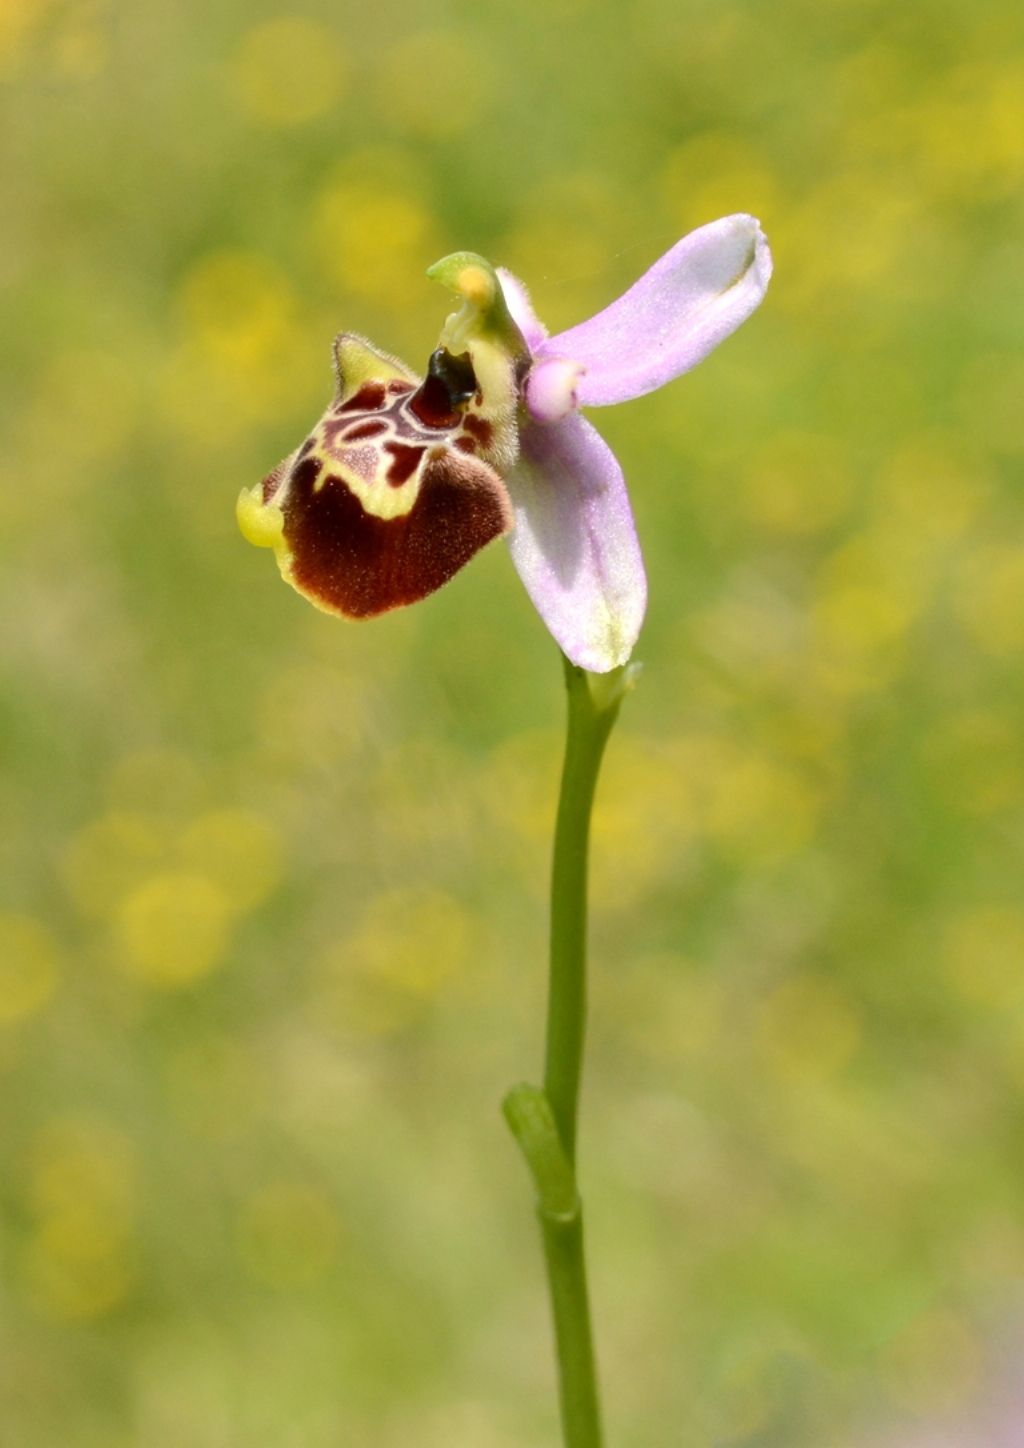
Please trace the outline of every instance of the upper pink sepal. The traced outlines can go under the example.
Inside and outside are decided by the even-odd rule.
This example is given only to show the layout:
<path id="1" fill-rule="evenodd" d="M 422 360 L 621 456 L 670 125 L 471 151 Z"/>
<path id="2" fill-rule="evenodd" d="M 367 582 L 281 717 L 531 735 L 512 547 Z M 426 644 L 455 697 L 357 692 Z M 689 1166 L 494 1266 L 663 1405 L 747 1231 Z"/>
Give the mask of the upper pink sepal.
<path id="1" fill-rule="evenodd" d="M 771 254 L 757 219 L 739 213 L 705 225 L 686 236 L 652 266 L 627 292 L 596 316 L 532 347 L 537 358 L 573 359 L 583 370 L 576 391 L 581 406 L 613 404 L 635 398 L 658 388 L 695 366 L 750 316 L 764 296 L 772 271 Z M 501 284 L 509 294 L 505 274 Z"/>
<path id="2" fill-rule="evenodd" d="M 520 330 L 531 351 L 535 353 L 548 336 L 548 330 L 537 317 L 533 309 L 528 291 L 524 283 L 504 267 L 498 267 L 496 271 L 509 312 Z"/>

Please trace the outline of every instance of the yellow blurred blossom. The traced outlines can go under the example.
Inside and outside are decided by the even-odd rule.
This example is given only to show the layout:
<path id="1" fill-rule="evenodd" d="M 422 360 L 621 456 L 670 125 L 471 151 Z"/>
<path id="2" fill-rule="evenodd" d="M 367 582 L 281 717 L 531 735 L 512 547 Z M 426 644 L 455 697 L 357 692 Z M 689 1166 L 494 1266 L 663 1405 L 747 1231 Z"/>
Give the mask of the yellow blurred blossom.
<path id="1" fill-rule="evenodd" d="M 761 1004 L 757 1032 L 758 1042 L 770 1068 L 781 1078 L 797 1081 L 826 1079 L 841 1071 L 855 1055 L 861 1043 L 863 1028 L 861 1010 L 840 986 L 821 976 L 799 975 L 786 979 L 774 988 Z"/>
<path id="2" fill-rule="evenodd" d="M 977 547 L 963 560 L 957 587 L 953 590 L 952 603 L 962 625 L 973 642 L 986 653 L 998 657 L 1017 653 L 1024 648 L 1024 548 L 1018 540 L 994 541 Z"/>
<path id="3" fill-rule="evenodd" d="M 327 277 L 345 292 L 400 311 L 419 301 L 424 290 L 424 263 L 442 248 L 434 218 L 418 196 L 385 180 L 355 178 L 329 181 L 315 198 L 311 219 L 311 236 L 316 255 Z"/>
<path id="4" fill-rule="evenodd" d="M 259 253 L 240 250 L 219 250 L 201 257 L 187 273 L 180 289 L 180 310 L 187 333 L 208 355 L 232 368 L 244 368 L 278 359 L 291 338 L 295 322 L 295 299 L 287 276 Z"/>
<path id="5" fill-rule="evenodd" d="M 724 986 L 711 972 L 701 972 L 693 960 L 666 951 L 642 956 L 630 962 L 628 971 L 615 971 L 603 986 L 606 1014 L 614 1023 L 614 1034 L 631 1043 L 635 1051 L 647 1059 L 676 1066 L 680 1060 L 718 1058 L 730 1015 Z"/>
<path id="6" fill-rule="evenodd" d="M 149 877 L 120 902 L 114 920 L 117 959 L 126 972 L 153 987 L 171 989 L 189 986 L 222 965 L 229 945 L 233 915 L 232 903 L 219 883 L 204 875 L 183 871 L 167 871 Z"/>
<path id="7" fill-rule="evenodd" d="M 717 216 L 746 212 L 759 216 L 767 229 L 772 232 L 776 215 L 782 208 L 779 186 L 771 161 L 763 151 L 739 134 L 716 130 L 702 133 L 678 146 L 670 153 L 661 170 L 660 187 L 664 209 L 681 235 Z"/>
<path id="8" fill-rule="evenodd" d="M 470 959 L 473 933 L 469 916 L 454 897 L 438 890 L 415 887 L 390 890 L 376 896 L 365 911 L 361 927 L 349 942 L 347 954 L 357 972 L 384 980 L 414 996 L 431 996 L 453 975 L 461 971 Z"/>
<path id="9" fill-rule="evenodd" d="M 109 60 L 112 19 L 109 0 L 76 0 L 76 5 L 67 8 L 53 40 L 52 65 L 55 74 L 65 81 L 90 81 L 101 73 Z"/>
<path id="10" fill-rule="evenodd" d="M 394 888 L 374 897 L 364 910 L 362 919 L 349 938 L 327 948 L 313 983 L 315 1017 L 346 1034 L 385 1034 L 403 1028 L 420 1014 L 425 1004 L 465 967 L 471 957 L 474 934 L 471 919 L 457 901 L 445 892 L 424 888 Z"/>
<path id="11" fill-rule="evenodd" d="M 996 194 L 1010 194 L 1024 182 L 1024 62 L 1019 55 L 1011 55 L 997 65 L 984 67 L 978 80 L 987 175 Z"/>
<path id="12" fill-rule="evenodd" d="M 589 172 L 558 173 L 557 178 L 541 183 L 526 194 L 519 208 L 518 220 L 499 248 L 502 263 L 517 275 L 530 279 L 535 305 L 553 327 L 606 305 L 617 289 L 609 274 L 609 260 L 621 250 L 623 217 L 620 194 L 606 176 Z M 631 231 L 627 239 L 636 240 Z"/>
<path id="13" fill-rule="evenodd" d="M 157 746 L 128 752 L 115 761 L 107 778 L 105 792 L 113 811 L 173 818 L 194 808 L 204 793 L 202 774 L 196 760 L 174 748 Z"/>
<path id="14" fill-rule="evenodd" d="M 24 52 L 25 43 L 51 10 L 53 0 L 0 0 L 0 73 L 13 68 Z"/>
<path id="15" fill-rule="evenodd" d="M 933 785 L 938 793 L 968 814 L 983 815 L 1019 805 L 1024 795 L 1024 745 L 1016 718 L 990 710 L 972 709 L 937 720 L 924 736 L 923 755 L 931 768 Z"/>
<path id="16" fill-rule="evenodd" d="M 194 819 L 185 829 L 178 845 L 182 866 L 212 881 L 218 886 L 233 909 L 248 910 L 264 901 L 276 886 L 281 876 L 283 849 L 279 835 L 266 818 L 251 811 L 240 809 L 221 809 L 207 812 Z"/>
<path id="17" fill-rule="evenodd" d="M 258 735 L 268 752 L 280 751 L 293 770 L 301 760 L 312 761 L 318 766 L 350 758 L 373 731 L 373 707 L 376 695 L 371 681 L 358 667 L 348 668 L 342 662 L 324 663 L 309 659 L 281 660 L 269 675 L 258 708 Z"/>
<path id="18" fill-rule="evenodd" d="M 923 98 L 910 114 L 911 164 L 922 172 L 922 179 L 929 190 L 940 195 L 969 200 L 998 198 L 1014 193 L 1024 180 L 1024 65 L 1018 56 L 1010 55 L 1000 63 L 969 61 L 942 77 L 942 84 Z"/>
<path id="19" fill-rule="evenodd" d="M 52 469 L 49 484 L 57 496 L 67 494 L 87 484 L 92 476 L 89 465 L 116 457 L 127 445 L 133 427 L 139 419 L 142 391 L 138 360 L 113 347 L 62 348 L 39 370 L 33 395 L 18 424 L 29 448 L 47 452 L 52 448 L 55 399 L 59 399 L 62 431 L 74 447 L 75 467 Z"/>
<path id="20" fill-rule="evenodd" d="M 969 908 L 952 917 L 944 927 L 943 954 L 948 977 L 958 992 L 975 1003 L 997 1007 L 1008 1007 L 1024 1001 L 1024 910 L 1014 906 L 989 904 Z"/>
<path id="21" fill-rule="evenodd" d="M 256 1281 L 280 1289 L 300 1288 L 314 1283 L 327 1273 L 335 1260 L 340 1227 L 338 1214 L 327 1195 L 303 1181 L 277 1180 L 262 1185 L 243 1205 L 237 1228 L 237 1248 L 244 1267 Z"/>
<path id="22" fill-rule="evenodd" d="M 594 808 L 591 863 L 592 873 L 591 898 L 596 909 L 629 909 L 661 878 L 677 884 L 688 863 L 687 852 L 698 831 L 693 783 L 671 767 L 667 756 L 651 742 L 620 733 L 605 765 Z"/>
<path id="23" fill-rule="evenodd" d="M 544 851 L 547 872 L 546 853 L 554 823 L 562 743 L 556 731 L 535 729 L 511 735 L 496 746 L 485 763 L 481 789 L 485 804 L 494 821 L 499 839 L 516 834 L 528 851 Z"/>
<path id="24" fill-rule="evenodd" d="M 84 1211 L 71 1215 L 60 1215 L 47 1220 L 32 1234 L 25 1249 L 23 1265 L 26 1293 L 36 1312 L 63 1321 L 82 1321 L 102 1316 L 120 1305 L 128 1296 L 136 1279 L 132 1245 L 121 1232 L 101 1217 Z"/>
<path id="25" fill-rule="evenodd" d="M 767 687 L 773 690 L 782 687 L 789 693 L 803 673 L 806 623 L 795 602 L 780 591 L 742 572 L 734 579 L 726 579 L 722 595 L 705 608 L 693 610 L 678 630 L 687 651 L 697 647 L 714 668 L 716 680 L 746 693 Z"/>
<path id="26" fill-rule="evenodd" d="M 102 816 L 84 827 L 74 835 L 66 847 L 63 860 L 63 874 L 75 904 L 87 916 L 103 918 L 115 911 L 125 894 L 143 881 L 157 863 L 164 858 L 169 843 L 169 832 L 165 824 L 146 814 L 124 811 L 116 811 Z"/>
<path id="27" fill-rule="evenodd" d="M 847 510 L 852 489 L 852 480 L 841 448 L 835 439 L 809 433 L 784 431 L 775 435 L 753 457 L 744 478 L 744 499 L 749 519 L 772 533 L 796 536 L 814 534 L 835 524 Z"/>
<path id="28" fill-rule="evenodd" d="M 923 199 L 904 184 L 890 181 L 873 169 L 856 166 L 828 177 L 797 204 L 782 209 L 771 221 L 772 245 L 777 264 L 775 302 L 781 309 L 816 318 L 849 311 L 862 295 L 918 278 L 914 265 Z M 829 247 L 816 245 L 816 238 L 828 233 Z"/>
<path id="29" fill-rule="evenodd" d="M 829 580 L 821 590 L 813 611 L 813 618 L 825 639 L 841 650 L 849 650 L 858 656 L 869 657 L 879 654 L 901 641 L 914 617 L 914 606 L 894 588 L 851 581 Z"/>
<path id="30" fill-rule="evenodd" d="M 922 433 L 902 440 L 879 471 L 875 490 L 879 524 L 906 534 L 909 542 L 943 541 L 961 536 L 983 511 L 992 493 L 992 480 L 981 459 L 969 455 L 962 439 L 949 433 Z"/>
<path id="31" fill-rule="evenodd" d="M 308 405 L 310 387 L 329 387 L 328 343 L 305 334 L 299 317 L 297 299 L 287 275 L 268 258 L 251 250 L 223 248 L 203 255 L 194 262 L 181 281 L 177 301 L 181 324 L 179 344 L 167 348 L 158 376 L 157 401 L 178 442 L 203 449 L 213 445 L 228 450 L 273 407 Z M 181 490 L 172 490 L 167 497 L 171 504 L 180 504 Z M 195 525 L 195 498 L 191 498 L 190 524 Z"/>
<path id="32" fill-rule="evenodd" d="M 812 631 L 812 665 L 816 675 L 828 690 L 844 695 L 878 688 L 887 684 L 902 667 L 910 629 L 923 610 L 925 580 L 900 566 L 900 558 L 892 556 L 885 533 L 856 534 L 826 558 L 816 573 L 810 615 Z"/>
<path id="33" fill-rule="evenodd" d="M 39 921 L 28 915 L 3 910 L 0 914 L 0 1027 L 15 1024 L 30 1017 L 46 1006 L 54 994 L 58 982 L 60 950 L 50 931 Z"/>
<path id="34" fill-rule="evenodd" d="M 134 1149 L 125 1134 L 103 1119 L 82 1116 L 53 1119 L 42 1128 L 32 1144 L 28 1187 L 36 1224 L 25 1248 L 23 1267 L 27 1296 L 37 1311 L 60 1320 L 83 1320 L 100 1316 L 120 1304 L 130 1292 L 135 1276 L 132 1232 L 136 1203 L 136 1166 Z"/>
<path id="35" fill-rule="evenodd" d="M 707 792 L 706 829 L 720 850 L 731 858 L 750 867 L 773 864 L 803 849 L 815 835 L 820 811 L 819 792 L 797 771 L 768 757 L 736 748 L 723 751 L 720 764 L 705 782 Z"/>
<path id="36" fill-rule="evenodd" d="M 113 801 L 146 808 L 113 810 L 80 829 L 67 844 L 61 866 L 69 892 L 84 916 L 109 923 L 113 958 L 125 971 L 151 986 L 171 988 L 187 985 L 210 973 L 223 962 L 237 916 L 255 908 L 275 889 L 283 870 L 283 845 L 277 830 L 265 816 L 245 808 L 225 807 L 190 813 L 205 791 L 193 763 L 179 752 L 157 749 L 128 754 L 113 768 L 106 790 Z"/>
<path id="37" fill-rule="evenodd" d="M 134 1217 L 137 1188 L 137 1164 L 134 1148 L 128 1136 L 110 1121 L 84 1114 L 56 1117 L 43 1124 L 31 1143 L 28 1182 L 31 1204 L 39 1217 L 74 1214 L 85 1209 L 125 1229 Z"/>
<path id="38" fill-rule="evenodd" d="M 330 113 L 336 108 L 346 89 L 347 62 L 335 28 L 304 16 L 282 16 L 259 23 L 245 36 L 231 61 L 229 77 L 234 96 L 249 119 L 267 128 L 283 128 L 301 125 Z"/>
<path id="39" fill-rule="evenodd" d="M 463 33 L 452 30 L 412 33 L 401 38 L 382 55 L 377 76 L 380 111 L 397 130 L 435 141 L 444 141 L 477 124 L 494 84 L 494 75 L 487 54 Z"/>
<path id="40" fill-rule="evenodd" d="M 240 442 L 248 447 L 254 430 L 266 424 L 267 415 L 289 408 L 308 407 L 310 396 L 329 390 L 329 347 L 323 346 L 323 338 L 307 340 L 297 328 L 279 353 L 264 353 L 258 350 L 246 358 L 231 359 L 230 354 L 215 355 L 193 337 L 168 350 L 158 375 L 157 405 L 165 426 L 172 432 L 177 453 L 185 460 L 183 465 L 210 468 L 213 454 L 236 456 Z M 169 488 L 161 495 L 160 506 L 186 512 L 189 528 L 218 526 L 223 521 L 216 492 L 204 499 L 186 490 Z M 234 463 L 221 462 L 220 466 L 231 467 Z"/>
<path id="41" fill-rule="evenodd" d="M 394 743 L 383 752 L 368 781 L 368 809 L 378 822 L 379 838 L 387 852 L 404 859 L 414 857 L 417 861 L 468 847 L 476 825 L 471 794 L 448 787 L 462 765 L 461 758 L 441 739 L 424 736 Z"/>
<path id="42" fill-rule="evenodd" d="M 566 290 L 571 296 L 582 287 L 590 289 L 607 264 L 608 247 L 599 233 L 595 234 L 582 217 L 549 213 L 539 205 L 523 208 L 524 219 L 505 243 L 503 250 L 513 271 L 536 280 L 556 284 L 560 306 L 566 306 Z M 558 258 L 558 270 L 552 275 L 552 258 Z"/>
<path id="43" fill-rule="evenodd" d="M 416 1448 L 450 1448 L 454 1445 L 470 1445 L 474 1448 L 521 1448 L 522 1435 L 507 1423 L 497 1422 L 493 1402 L 481 1395 L 462 1398 L 451 1397 L 441 1405 L 428 1398 L 412 1406 L 401 1400 L 392 1406 L 384 1436 L 378 1438 L 380 1448 L 407 1448 L 415 1442 Z"/>

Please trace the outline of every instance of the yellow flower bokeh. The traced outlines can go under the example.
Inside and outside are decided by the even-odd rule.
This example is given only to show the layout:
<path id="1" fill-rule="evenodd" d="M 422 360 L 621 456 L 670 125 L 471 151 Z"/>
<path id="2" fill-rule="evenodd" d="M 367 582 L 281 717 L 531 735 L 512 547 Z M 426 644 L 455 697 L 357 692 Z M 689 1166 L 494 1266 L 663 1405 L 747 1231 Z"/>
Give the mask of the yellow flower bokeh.
<path id="1" fill-rule="evenodd" d="M 137 1248 L 134 1235 L 137 1192 L 137 1169 L 133 1147 L 123 1133 L 106 1121 L 85 1115 L 48 1120 L 31 1145 L 29 1188 L 34 1225 L 25 1247 L 22 1267 L 24 1290 L 33 1308 L 42 1315 L 64 1321 L 79 1322 L 106 1315 L 126 1301 L 135 1283 Z"/>
<path id="2" fill-rule="evenodd" d="M 266 258 L 254 252 L 221 250 L 203 257 L 186 274 L 180 296 L 182 318 L 189 336 L 213 359 L 230 367 L 255 367 L 279 356 L 293 326 L 295 303 L 287 276 Z"/>
<path id="3" fill-rule="evenodd" d="M 283 868 L 281 837 L 266 817 L 246 809 L 224 808 L 173 817 L 159 797 L 168 780 L 157 777 L 168 761 L 152 756 L 132 760 L 130 774 L 122 772 L 114 792 L 160 806 L 147 812 L 114 811 L 83 827 L 69 842 L 64 859 L 64 876 L 73 900 L 84 916 L 103 923 L 109 932 L 109 953 L 116 964 L 132 978 L 158 989 L 178 989 L 195 983 L 226 963 L 237 919 L 264 903 L 280 881 Z"/>
<path id="4" fill-rule="evenodd" d="M 376 76 L 379 110 L 400 133 L 441 143 L 478 124 L 497 79 L 489 54 L 457 29 L 414 32 L 397 40 L 380 58 Z"/>
<path id="5" fill-rule="evenodd" d="M 47 1005 L 57 989 L 59 979 L 61 950 L 51 933 L 43 923 L 28 915 L 4 911 L 0 915 L 0 1027 L 15 1024 L 34 1015 Z"/>
<path id="6" fill-rule="evenodd" d="M 260 23 L 246 34 L 229 64 L 230 87 L 245 116 L 258 126 L 272 129 L 297 127 L 332 113 L 344 96 L 347 86 L 348 63 L 336 29 L 312 18 L 296 15 L 284 15 Z"/>
<path id="7" fill-rule="evenodd" d="M 303 1182 L 282 1179 L 266 1183 L 249 1196 L 243 1204 L 237 1228 L 237 1249 L 245 1269 L 259 1283 L 282 1290 L 303 1288 L 319 1281 L 333 1265 L 336 1256 L 340 1225 L 336 1210 L 322 1192 Z"/>
<path id="8" fill-rule="evenodd" d="M 126 972 L 155 987 L 176 988 L 194 983 L 222 964 L 229 945 L 233 908 L 228 894 L 217 882 L 207 876 L 185 871 L 169 871 L 154 875 L 129 892 L 119 904 L 113 922 L 118 961 Z"/>
<path id="9" fill-rule="evenodd" d="M 326 182 L 312 203 L 308 229 L 316 259 L 327 278 L 345 291 L 396 311 L 421 299 L 424 290 L 422 258 L 442 249 L 436 222 L 420 196 L 387 180 L 343 176 Z"/>
<path id="10" fill-rule="evenodd" d="M 784 1080 L 802 1082 L 822 1080 L 842 1071 L 854 1057 L 861 1043 L 863 1032 L 862 1014 L 855 1002 L 826 977 L 792 976 L 775 987 L 761 1004 L 757 1038 L 770 1070 Z"/>
<path id="11" fill-rule="evenodd" d="M 386 1035 L 416 1023 L 433 998 L 448 988 L 471 965 L 474 934 L 473 922 L 455 898 L 438 890 L 397 887 L 377 895 L 365 905 L 351 934 L 327 947 L 314 972 L 311 1006 L 315 1019 L 345 1036 Z"/>
<path id="12" fill-rule="evenodd" d="M 1024 979 L 1021 972 L 1021 962 L 1024 957 L 1024 911 L 1015 905 L 982 905 L 958 913 L 949 920 L 944 933 L 943 954 L 948 980 L 960 996 L 974 1004 L 1003 1009 L 1024 1004 Z"/>

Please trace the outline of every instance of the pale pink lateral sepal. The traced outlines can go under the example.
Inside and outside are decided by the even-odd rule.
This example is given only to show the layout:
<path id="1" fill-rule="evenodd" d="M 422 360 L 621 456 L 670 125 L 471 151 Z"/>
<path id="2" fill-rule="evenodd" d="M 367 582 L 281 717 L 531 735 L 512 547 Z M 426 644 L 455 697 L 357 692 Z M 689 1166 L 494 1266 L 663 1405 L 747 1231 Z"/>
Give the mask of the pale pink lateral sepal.
<path id="1" fill-rule="evenodd" d="M 522 428 L 520 459 L 505 480 L 515 516 L 515 528 L 508 541 L 512 557 L 531 598 L 557 643 L 572 662 L 592 672 L 604 673 L 628 661 L 643 621 L 646 604 L 646 577 L 622 472 L 608 445 L 584 418 L 575 413 L 547 426 L 526 422 Z"/>

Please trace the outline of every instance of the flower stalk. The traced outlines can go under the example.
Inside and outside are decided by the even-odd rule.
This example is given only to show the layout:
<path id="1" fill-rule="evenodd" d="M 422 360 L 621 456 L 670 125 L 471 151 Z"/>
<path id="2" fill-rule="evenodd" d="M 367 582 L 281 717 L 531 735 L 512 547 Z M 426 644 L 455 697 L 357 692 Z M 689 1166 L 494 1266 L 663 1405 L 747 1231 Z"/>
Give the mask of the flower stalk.
<path id="1" fill-rule="evenodd" d="M 553 851 L 549 981 L 544 1088 L 522 1084 L 510 1090 L 503 1104 L 506 1119 L 522 1150 L 535 1185 L 554 1326 L 563 1435 L 566 1448 L 600 1448 L 603 1443 L 584 1251 L 582 1204 L 577 1184 L 576 1159 L 578 1112 L 585 1037 L 588 855 L 592 806 L 604 750 L 624 695 L 635 680 L 637 665 L 623 667 L 598 677 L 564 660 L 568 702 L 568 727 Z"/>

